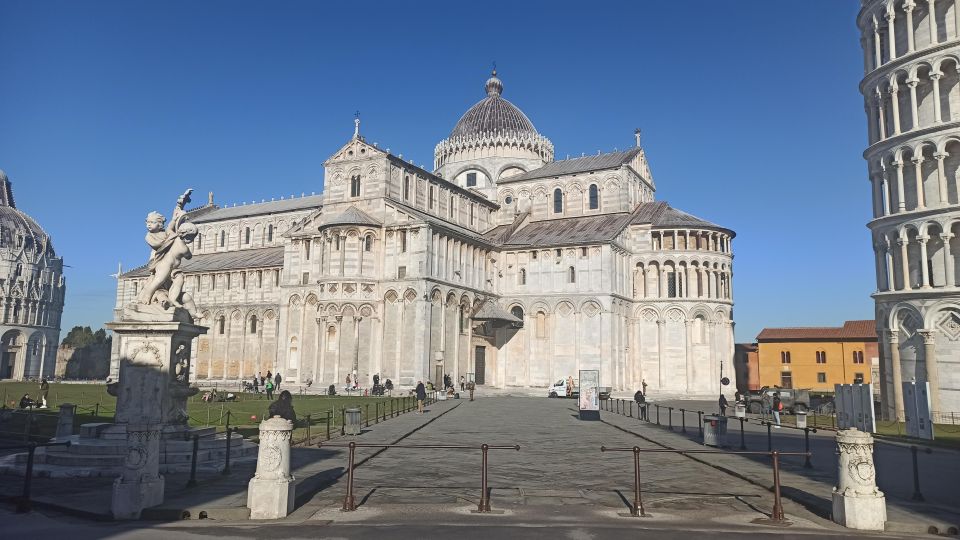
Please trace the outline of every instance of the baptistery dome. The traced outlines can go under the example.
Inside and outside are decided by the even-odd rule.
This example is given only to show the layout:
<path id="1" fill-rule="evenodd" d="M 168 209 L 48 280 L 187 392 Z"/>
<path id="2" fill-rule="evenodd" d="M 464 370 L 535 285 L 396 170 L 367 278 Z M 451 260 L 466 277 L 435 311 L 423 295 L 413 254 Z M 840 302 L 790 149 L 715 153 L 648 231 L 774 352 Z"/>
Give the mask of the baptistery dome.
<path id="1" fill-rule="evenodd" d="M 490 79 L 486 82 L 485 86 L 487 97 L 472 106 L 460 119 L 449 136 L 451 138 L 490 134 L 491 135 L 504 134 L 537 134 L 535 127 L 526 115 L 509 101 L 502 97 L 503 84 L 494 71 Z"/>
<path id="2" fill-rule="evenodd" d="M 65 283 L 63 275 L 63 260 L 56 255 L 49 236 L 36 221 L 15 206 L 11 184 L 6 175 L 0 170 L 0 379 L 23 379 L 54 376 L 58 341 L 65 293 Z"/>

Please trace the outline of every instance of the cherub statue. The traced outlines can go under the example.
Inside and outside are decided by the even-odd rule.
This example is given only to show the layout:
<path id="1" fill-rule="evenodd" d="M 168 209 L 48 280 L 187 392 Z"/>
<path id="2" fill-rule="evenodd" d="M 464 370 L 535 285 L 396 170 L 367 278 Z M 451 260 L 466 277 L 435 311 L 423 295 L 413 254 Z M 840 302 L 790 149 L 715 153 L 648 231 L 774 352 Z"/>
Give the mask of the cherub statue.
<path id="1" fill-rule="evenodd" d="M 185 205 L 189 203 L 192 189 L 188 189 L 179 197 L 169 225 L 164 229 L 166 221 L 163 215 L 152 211 L 146 218 L 147 233 L 145 239 L 148 245 L 153 249 L 148 266 L 151 276 L 138 295 L 137 304 L 144 305 L 158 304 L 165 310 L 171 307 L 186 309 L 190 316 L 195 319 L 199 317 L 196 306 L 191 296 L 183 291 L 184 277 L 180 267 L 182 260 L 193 258 L 189 245 L 199 233 L 195 225 L 186 221 Z"/>
<path id="2" fill-rule="evenodd" d="M 180 344 L 176 349 L 175 356 L 177 362 L 174 368 L 174 377 L 177 382 L 184 384 L 188 383 L 189 369 L 188 355 L 184 344 Z"/>

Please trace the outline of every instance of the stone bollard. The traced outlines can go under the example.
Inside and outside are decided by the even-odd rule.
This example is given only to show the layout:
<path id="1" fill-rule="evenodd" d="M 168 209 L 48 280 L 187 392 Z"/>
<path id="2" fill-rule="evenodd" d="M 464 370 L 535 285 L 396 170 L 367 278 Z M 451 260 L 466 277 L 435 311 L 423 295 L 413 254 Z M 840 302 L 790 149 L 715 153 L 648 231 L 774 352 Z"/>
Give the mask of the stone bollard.
<path id="1" fill-rule="evenodd" d="M 868 433 L 852 428 L 838 431 L 836 438 L 839 450 L 837 486 L 833 489 L 833 520 L 840 525 L 850 528 L 862 530 L 884 530 L 887 515 L 884 494 L 877 488 L 875 468 L 873 461 L 873 437 Z"/>
<path id="2" fill-rule="evenodd" d="M 58 421 L 54 438 L 59 441 L 67 440 L 72 436 L 76 405 L 64 403 L 60 405 Z"/>
<path id="3" fill-rule="evenodd" d="M 277 519 L 285 517 L 292 512 L 295 500 L 295 491 L 294 478 L 290 473 L 290 447 L 293 425 L 291 421 L 276 416 L 262 422 L 259 429 L 260 438 L 256 471 L 255 475 L 248 484 L 248 497 L 247 506 L 250 510 L 250 519 Z"/>
<path id="4" fill-rule="evenodd" d="M 159 424 L 127 424 L 127 451 L 121 476 L 115 480 L 113 485 L 112 504 L 111 508 L 114 518 L 118 520 L 132 520 L 139 519 L 143 509 L 163 504 L 164 498 L 164 478 L 159 472 L 160 437 L 161 433 Z"/>

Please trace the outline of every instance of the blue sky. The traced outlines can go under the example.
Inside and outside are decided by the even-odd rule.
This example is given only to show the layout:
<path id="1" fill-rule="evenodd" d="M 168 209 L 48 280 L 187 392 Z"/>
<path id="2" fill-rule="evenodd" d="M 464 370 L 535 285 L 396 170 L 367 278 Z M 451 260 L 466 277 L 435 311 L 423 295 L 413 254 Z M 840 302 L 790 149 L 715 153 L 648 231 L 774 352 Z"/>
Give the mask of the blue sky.
<path id="1" fill-rule="evenodd" d="M 64 331 L 76 324 L 98 327 L 112 318 L 117 262 L 133 268 L 146 260 L 142 221 L 148 210 L 167 212 L 186 186 L 228 204 L 322 191 L 322 163 L 352 135 L 354 111 L 361 111 L 365 137 L 419 164 L 431 164 L 434 145 L 448 134 L 461 114 L 480 98 L 492 62 L 496 60 L 506 97 L 522 109 L 563 157 L 630 146 L 636 126 L 641 128 L 661 201 L 736 230 L 734 294 L 737 341 L 751 341 L 763 326 L 840 325 L 844 320 L 873 317 L 874 266 L 866 223 L 870 218 L 869 187 L 861 154 L 866 143 L 863 101 L 857 90 L 863 64 L 855 18 L 858 1 L 815 0 L 804 4 L 801 17 L 796 3 L 761 0 L 730 2 L 433 2 L 69 1 L 3 0 L 0 5 L 0 165 L 13 181 L 17 203 L 49 232 L 69 268 Z"/>

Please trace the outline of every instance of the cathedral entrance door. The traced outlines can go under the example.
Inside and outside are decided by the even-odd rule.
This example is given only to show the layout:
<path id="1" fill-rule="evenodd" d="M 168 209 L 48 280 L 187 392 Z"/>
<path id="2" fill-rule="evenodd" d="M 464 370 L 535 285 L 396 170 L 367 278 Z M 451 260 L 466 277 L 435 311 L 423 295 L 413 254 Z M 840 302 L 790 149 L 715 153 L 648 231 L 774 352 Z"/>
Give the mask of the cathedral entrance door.
<path id="1" fill-rule="evenodd" d="M 480 385 L 485 385 L 485 357 L 486 347 L 480 346 L 475 346 L 475 384 Z"/>
<path id="2" fill-rule="evenodd" d="M 0 361 L 0 379 L 6 379 L 11 378 L 13 370 L 13 363 L 15 356 L 12 352 L 4 351 L 2 354 L 2 361 Z"/>

